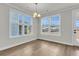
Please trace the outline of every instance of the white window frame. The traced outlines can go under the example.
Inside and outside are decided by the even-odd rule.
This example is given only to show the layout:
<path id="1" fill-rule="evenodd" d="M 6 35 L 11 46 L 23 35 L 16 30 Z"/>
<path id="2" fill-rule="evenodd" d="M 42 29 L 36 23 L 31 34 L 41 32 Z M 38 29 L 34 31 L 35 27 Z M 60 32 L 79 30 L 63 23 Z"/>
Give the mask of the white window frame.
<path id="1" fill-rule="evenodd" d="M 54 33 L 54 32 L 51 32 L 51 29 L 49 28 L 50 30 L 49 31 L 50 32 L 50 35 L 61 36 L 61 17 L 60 14 L 52 15 L 52 16 L 50 16 L 50 18 L 53 16 L 59 16 L 60 25 L 59 25 L 59 32 L 56 32 Z M 51 19 L 50 19 L 50 23 L 49 23 L 51 25 Z M 50 26 L 49 27 L 50 27 Z"/>
<path id="2" fill-rule="evenodd" d="M 11 9 L 13 8 L 9 9 L 9 38 L 16 38 L 21 37 L 28 36 L 33 34 L 33 18 L 31 16 L 24 13 L 23 12 L 16 9 Z M 31 28 L 31 32 L 28 34 L 24 34 L 24 24 L 22 27 L 22 36 L 21 34 L 20 36 L 18 31 L 18 35 L 14 36 L 11 35 L 11 18 L 10 13 L 13 12 L 11 11 L 16 12 L 19 14 L 29 16 L 31 17 L 31 23 L 32 27 Z M 18 21 L 18 26 L 19 24 L 19 19 Z"/>
<path id="3" fill-rule="evenodd" d="M 48 16 L 47 16 L 49 21 L 48 30 L 48 32 L 42 32 L 43 27 L 42 29 L 42 23 L 41 26 L 41 34 L 50 35 L 57 36 L 61 36 L 61 18 L 60 14 L 54 14 L 56 15 Z M 59 32 L 55 33 L 57 32 L 53 33 L 55 32 L 51 32 L 50 26 L 51 24 L 51 17 L 54 16 L 59 16 L 60 23 L 59 27 L 60 25 L 59 30 Z M 43 20 L 44 16 L 43 18 L 40 20 Z"/>
<path id="4" fill-rule="evenodd" d="M 29 24 L 23 24 L 23 36 L 26 36 L 33 35 L 33 18 L 31 16 L 31 24 L 30 25 L 32 25 L 31 30 L 31 32 L 26 34 L 24 34 L 24 25 L 28 25 Z M 23 14 L 26 16 L 29 16 L 25 14 Z M 24 22 L 24 21 L 23 20 L 23 22 Z"/>
<path id="5" fill-rule="evenodd" d="M 41 25 L 41 34 L 46 34 L 46 36 L 49 32 L 49 25 L 48 26 L 47 29 L 48 27 L 48 32 L 42 32 L 43 27 L 42 29 L 42 23 L 40 21 Z M 48 22 L 49 24 L 49 19 L 50 20 L 48 16 Z M 43 20 L 43 18 L 46 18 L 44 17 L 40 19 Z"/>

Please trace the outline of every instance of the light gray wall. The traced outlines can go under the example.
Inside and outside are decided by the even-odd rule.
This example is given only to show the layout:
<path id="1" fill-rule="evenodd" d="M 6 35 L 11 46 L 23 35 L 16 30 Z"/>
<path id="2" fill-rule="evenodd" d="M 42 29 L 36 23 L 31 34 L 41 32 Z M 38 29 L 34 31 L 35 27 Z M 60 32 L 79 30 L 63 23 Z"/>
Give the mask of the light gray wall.
<path id="1" fill-rule="evenodd" d="M 35 21 L 36 19 L 33 21 L 33 28 L 34 28 L 33 32 L 34 34 L 33 35 L 21 37 L 12 39 L 13 38 L 9 38 L 9 9 L 13 7 L 11 7 L 5 4 L 0 4 L 0 21 L 1 19 L 0 24 L 0 50 L 3 50 L 17 45 L 31 41 L 37 39 L 37 30 L 36 29 L 37 25 L 37 21 Z"/>
<path id="2" fill-rule="evenodd" d="M 49 40 L 50 41 L 57 42 L 65 44 L 72 45 L 72 11 L 71 10 L 67 10 L 67 11 L 59 13 L 54 13 L 54 16 L 56 14 L 60 14 L 61 18 L 61 36 L 57 36 L 53 35 L 55 36 L 51 35 L 46 35 L 48 34 L 45 35 L 40 33 L 38 37 L 39 37 L 39 39 Z M 53 14 L 52 13 L 52 15 L 53 15 Z M 40 24 L 39 23 L 39 25 L 40 25 Z"/>

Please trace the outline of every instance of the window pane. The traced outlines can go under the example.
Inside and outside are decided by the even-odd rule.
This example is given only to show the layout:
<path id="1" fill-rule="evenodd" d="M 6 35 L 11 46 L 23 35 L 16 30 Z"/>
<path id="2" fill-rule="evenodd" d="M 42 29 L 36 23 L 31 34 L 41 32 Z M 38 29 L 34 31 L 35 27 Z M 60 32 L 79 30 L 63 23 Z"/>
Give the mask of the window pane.
<path id="1" fill-rule="evenodd" d="M 30 33 L 32 29 L 31 28 L 32 26 L 31 21 L 32 21 L 30 16 L 24 16 L 24 25 L 25 23 L 24 30 L 24 34 Z"/>
<path id="2" fill-rule="evenodd" d="M 11 12 L 10 15 L 10 19 L 11 23 L 18 23 L 18 14 L 13 12 Z"/>
<path id="3" fill-rule="evenodd" d="M 22 24 L 23 19 L 22 21 L 22 15 L 18 15 L 19 23 L 20 24 Z"/>
<path id="4" fill-rule="evenodd" d="M 29 16 L 24 16 L 24 23 L 30 25 L 31 25 L 31 17 Z"/>
<path id="5" fill-rule="evenodd" d="M 42 32 L 48 32 L 48 28 L 44 28 L 43 27 Z"/>
<path id="6" fill-rule="evenodd" d="M 75 22 L 77 28 L 79 28 L 79 20 L 76 20 L 76 24 Z"/>
<path id="7" fill-rule="evenodd" d="M 10 11 L 10 29 L 11 33 L 10 31 L 12 37 L 13 36 L 17 36 L 18 34 L 18 29 L 19 31 L 18 26 L 18 14 L 12 11 Z"/>
<path id="8" fill-rule="evenodd" d="M 46 17 L 41 20 L 42 28 L 42 32 L 48 32 L 48 26 L 49 22 L 48 24 L 49 20 L 48 22 L 48 17 Z"/>
<path id="9" fill-rule="evenodd" d="M 30 33 L 31 31 L 31 26 L 27 26 L 27 33 Z"/>
<path id="10" fill-rule="evenodd" d="M 25 25 L 24 28 L 24 34 L 27 34 L 27 25 Z"/>
<path id="11" fill-rule="evenodd" d="M 51 19 L 51 27 L 50 25 L 51 32 L 59 32 L 60 21 L 59 16 L 52 16 Z"/>
<path id="12" fill-rule="evenodd" d="M 25 25 L 24 28 L 24 34 L 27 34 L 31 32 L 30 27 L 30 26 Z"/>
<path id="13" fill-rule="evenodd" d="M 22 35 L 22 25 L 19 25 L 19 35 Z"/>
<path id="14" fill-rule="evenodd" d="M 46 17 L 41 20 L 42 28 L 47 27 L 48 27 L 48 17 Z"/>
<path id="15" fill-rule="evenodd" d="M 18 35 L 18 24 L 13 24 L 12 22 L 11 27 L 11 35 L 14 36 Z"/>

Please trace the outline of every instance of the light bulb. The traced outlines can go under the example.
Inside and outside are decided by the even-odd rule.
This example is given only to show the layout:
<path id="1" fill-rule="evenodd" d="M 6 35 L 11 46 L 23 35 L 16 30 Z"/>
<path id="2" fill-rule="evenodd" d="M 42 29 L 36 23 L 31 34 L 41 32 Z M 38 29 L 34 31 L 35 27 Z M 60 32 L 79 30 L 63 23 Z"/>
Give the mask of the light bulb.
<path id="1" fill-rule="evenodd" d="M 37 15 L 37 14 L 36 11 L 33 15 L 34 19 Z"/>
<path id="2" fill-rule="evenodd" d="M 41 17 L 40 13 L 39 15 L 38 13 L 37 17 Z"/>
<path id="3" fill-rule="evenodd" d="M 36 11 L 34 14 L 35 15 L 37 15 Z"/>

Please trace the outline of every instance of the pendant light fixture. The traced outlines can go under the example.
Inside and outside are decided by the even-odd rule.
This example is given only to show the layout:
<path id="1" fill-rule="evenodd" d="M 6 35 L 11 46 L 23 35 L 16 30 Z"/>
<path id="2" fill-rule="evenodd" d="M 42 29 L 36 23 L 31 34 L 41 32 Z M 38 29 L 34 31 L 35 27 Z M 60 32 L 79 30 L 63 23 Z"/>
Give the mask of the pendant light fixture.
<path id="1" fill-rule="evenodd" d="M 38 3 L 33 4 L 35 5 L 35 12 L 33 13 L 33 17 L 36 18 L 40 18 L 42 16 L 38 13 L 37 9 L 38 11 L 37 6 L 38 8 Z"/>

